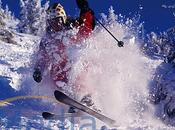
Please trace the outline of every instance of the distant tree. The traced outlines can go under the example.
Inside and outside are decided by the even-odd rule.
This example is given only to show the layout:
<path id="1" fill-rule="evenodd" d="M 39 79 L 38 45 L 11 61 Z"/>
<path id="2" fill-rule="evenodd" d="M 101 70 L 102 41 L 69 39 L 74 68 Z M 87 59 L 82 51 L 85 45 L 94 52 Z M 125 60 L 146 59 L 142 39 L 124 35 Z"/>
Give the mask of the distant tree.
<path id="1" fill-rule="evenodd" d="M 10 10 L 9 9 L 8 5 L 6 5 L 5 10 L 5 12 L 4 12 L 7 17 L 11 17 L 11 13 L 12 14 Z"/>
<path id="2" fill-rule="evenodd" d="M 115 13 L 115 12 L 112 6 L 109 8 L 109 19 L 108 17 L 109 23 L 115 23 L 118 17 L 117 16 Z"/>
<path id="3" fill-rule="evenodd" d="M 38 35 L 43 35 L 45 33 L 46 25 L 46 16 L 47 18 L 46 10 L 48 9 L 49 5 L 49 1 L 47 1 L 43 6 L 41 10 L 40 21 L 40 26 L 38 31 Z"/>
<path id="4" fill-rule="evenodd" d="M 18 20 L 14 17 L 14 13 L 13 15 L 12 13 L 9 9 L 8 5 L 7 4 L 4 10 L 2 7 L 2 1 L 0 0 L 0 28 L 10 27 L 15 28 L 16 24 Z"/>
<path id="5" fill-rule="evenodd" d="M 29 29 L 27 29 L 31 32 L 30 33 L 37 35 L 38 35 L 38 32 L 40 25 L 41 27 L 40 23 L 41 7 L 41 1 L 39 0 L 30 0 L 27 5 L 27 9 L 28 15 L 27 20 L 29 25 Z"/>
<path id="6" fill-rule="evenodd" d="M 4 19 L 5 17 L 4 11 L 2 7 L 2 1 L 0 0 L 0 28 L 5 25 Z"/>
<path id="7" fill-rule="evenodd" d="M 169 28 L 171 29 L 165 30 L 165 31 L 158 34 L 157 34 L 153 32 L 150 34 L 149 34 L 147 38 L 148 38 L 143 50 L 145 50 L 145 52 L 155 58 L 164 59 L 165 61 L 166 62 L 171 63 L 174 58 L 175 60 L 175 26 L 173 27 Z M 171 11 L 174 13 L 175 13 L 175 5 L 169 5 L 171 6 L 163 5 L 162 6 L 162 7 Z M 175 62 L 173 63 L 174 65 L 175 63 Z"/>
<path id="8" fill-rule="evenodd" d="M 28 27 L 29 29 L 28 25 L 27 14 L 28 16 L 27 8 L 26 3 L 27 5 L 28 0 L 20 0 L 20 5 L 21 9 L 20 16 L 20 21 L 18 25 L 19 31 L 23 33 L 27 33 L 28 31 Z"/>
<path id="9" fill-rule="evenodd" d="M 48 1 L 43 8 L 41 5 L 41 0 L 20 0 L 20 5 L 21 9 L 20 16 L 21 14 L 20 21 L 20 22 L 18 26 L 19 27 L 19 31 L 23 33 L 33 34 L 36 35 L 40 35 L 43 30 L 45 26 L 45 15 L 46 17 L 45 10 L 46 6 L 48 6 Z"/>
<path id="10" fill-rule="evenodd" d="M 175 58 L 175 28 L 172 28 L 167 31 L 159 34 L 157 34 L 153 32 L 152 33 L 148 35 L 148 40 L 145 45 L 143 50 L 145 50 L 145 54 L 146 53 L 153 58 L 161 59 L 168 63 L 172 63 L 175 64 L 175 62 L 173 61 Z"/>
<path id="11" fill-rule="evenodd" d="M 0 0 L 0 8 L 2 8 L 2 1 Z"/>

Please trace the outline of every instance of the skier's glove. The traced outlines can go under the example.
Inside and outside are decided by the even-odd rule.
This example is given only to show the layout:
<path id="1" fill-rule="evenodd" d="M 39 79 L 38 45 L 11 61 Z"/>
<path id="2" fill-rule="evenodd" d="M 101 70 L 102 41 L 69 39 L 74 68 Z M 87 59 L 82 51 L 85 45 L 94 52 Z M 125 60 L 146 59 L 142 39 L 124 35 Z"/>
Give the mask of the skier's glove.
<path id="1" fill-rule="evenodd" d="M 38 83 L 41 82 L 42 78 L 42 75 L 40 70 L 39 69 L 35 69 L 34 74 L 33 72 L 33 76 L 34 80 Z"/>
<path id="2" fill-rule="evenodd" d="M 124 42 L 122 41 L 118 41 L 118 45 L 119 47 L 123 47 L 124 46 Z"/>
<path id="3" fill-rule="evenodd" d="M 87 0 L 76 0 L 77 5 L 79 9 L 85 9 L 89 8 L 89 6 Z"/>

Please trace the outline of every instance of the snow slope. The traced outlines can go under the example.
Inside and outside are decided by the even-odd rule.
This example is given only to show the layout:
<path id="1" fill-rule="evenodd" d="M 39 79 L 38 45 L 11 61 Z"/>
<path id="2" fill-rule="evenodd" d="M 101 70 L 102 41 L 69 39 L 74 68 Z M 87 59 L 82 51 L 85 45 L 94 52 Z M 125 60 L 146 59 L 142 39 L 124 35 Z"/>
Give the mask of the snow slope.
<path id="1" fill-rule="evenodd" d="M 143 129 L 152 130 L 173 130 L 174 128 L 165 124 L 173 121 L 173 119 L 169 120 L 169 118 L 163 118 L 165 122 L 162 121 L 163 106 L 167 103 L 162 102 L 157 105 L 152 104 L 150 98 L 150 92 L 154 93 L 153 89 L 157 81 L 157 77 L 163 75 L 159 81 L 162 83 L 165 79 L 165 84 L 173 87 L 174 79 L 169 77 L 174 76 L 174 70 L 172 66 L 166 67 L 163 64 L 161 60 L 153 60 L 142 53 L 144 51 L 140 49 L 140 43 L 137 38 L 128 27 L 128 25 L 122 24 L 114 20 L 111 24 L 106 24 L 108 28 L 118 39 L 123 40 L 125 44 L 123 48 L 119 48 L 115 40 L 99 25 L 92 35 L 82 46 L 68 48 L 73 59 L 73 68 L 71 72 L 71 77 L 72 81 L 83 71 L 87 71 L 87 74 L 83 83 L 87 88 L 85 90 L 91 91 L 94 96 L 93 97 L 97 106 L 102 109 L 103 113 L 113 118 L 117 121 L 118 129 L 133 130 Z M 59 105 L 52 99 L 53 91 L 47 86 L 51 85 L 47 79 L 40 84 L 35 83 L 32 78 L 32 68 L 38 48 L 40 38 L 34 36 L 13 32 L 15 44 L 6 43 L 1 41 L 0 44 L 0 88 L 1 88 L 0 95 L 1 102 L 0 103 L 1 108 L 0 117 L 0 129 L 31 129 L 36 130 L 40 129 L 42 130 L 49 129 L 60 130 L 60 126 L 70 130 L 72 125 L 68 119 L 63 122 L 59 121 L 45 121 L 40 116 L 42 111 L 47 111 L 58 112 Z M 98 129 L 104 124 L 96 119 L 97 126 L 92 128 Z M 15 96 L 22 96 L 12 100 L 3 100 Z M 36 97 L 26 98 L 23 96 L 32 96 L 38 96 Z M 170 72 L 166 73 L 170 68 L 172 69 Z M 88 66 L 88 71 L 84 69 Z M 50 96 L 48 97 L 38 97 L 40 96 Z M 162 68 L 163 65 L 165 69 Z"/>
<path id="2" fill-rule="evenodd" d="M 31 57 L 34 52 L 33 53 L 35 46 L 35 40 L 37 43 L 38 38 L 28 35 L 18 34 L 14 34 L 15 36 L 14 40 L 18 43 L 17 44 L 13 44 L 1 42 L 0 44 L 2 45 L 0 46 L 1 52 L 0 54 L 1 58 L 1 62 L 0 67 L 1 69 L 0 74 L 1 76 L 9 78 L 11 87 L 16 90 L 19 90 L 21 86 L 21 82 L 23 78 L 24 80 L 24 76 L 27 71 L 22 72 L 24 71 L 22 70 L 30 69 L 29 67 L 31 64 Z"/>

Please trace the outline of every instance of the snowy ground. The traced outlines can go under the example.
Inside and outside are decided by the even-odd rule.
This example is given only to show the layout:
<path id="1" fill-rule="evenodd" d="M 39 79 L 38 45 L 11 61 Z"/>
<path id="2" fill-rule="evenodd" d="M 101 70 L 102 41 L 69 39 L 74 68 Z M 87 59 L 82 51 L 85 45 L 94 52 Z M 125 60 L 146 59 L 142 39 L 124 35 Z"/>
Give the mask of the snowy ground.
<path id="1" fill-rule="evenodd" d="M 153 104 L 150 99 L 150 92 L 156 93 L 157 91 L 152 88 L 158 84 L 163 86 L 167 90 L 171 97 L 173 97 L 173 90 L 175 71 L 171 65 L 163 64 L 163 61 L 157 60 L 153 60 L 143 54 L 139 47 L 139 43 L 133 34 L 129 34 L 127 26 L 116 23 L 109 26 L 110 31 L 119 39 L 124 41 L 125 45 L 124 48 L 118 48 L 115 40 L 104 30 L 100 27 L 95 31 L 91 38 L 87 40 L 83 47 L 70 48 L 70 53 L 74 55 L 72 57 L 74 60 L 73 65 L 73 69 L 71 72 L 72 77 L 76 77 L 88 64 L 88 72 L 84 82 L 87 87 L 87 89 L 93 92 L 95 103 L 102 109 L 103 113 L 116 120 L 119 129 L 130 130 L 171 130 L 175 128 L 167 125 L 169 124 L 173 125 L 173 119 L 169 119 L 164 112 L 164 106 L 169 100 L 161 101 L 157 104 Z M 35 83 L 32 78 L 32 68 L 36 50 L 38 49 L 39 38 L 24 34 L 14 33 L 17 44 L 11 44 L 3 42 L 0 42 L 0 86 L 1 89 L 0 94 L 0 128 L 6 130 L 6 129 L 39 130 L 37 129 L 44 130 L 50 129 L 55 130 L 60 130 L 64 127 L 69 130 L 72 128 L 70 121 L 66 119 L 64 122 L 58 121 L 47 121 L 42 119 L 41 115 L 42 111 L 49 111 L 59 113 L 58 109 L 60 105 L 53 98 L 53 90 L 49 88 L 50 84 L 49 81 L 44 81 L 40 84 Z M 80 128 L 95 129 L 99 129 L 104 124 L 96 119 L 95 124 L 93 127 L 89 128 L 85 125 L 91 126 L 88 121 L 94 121 L 89 116 L 86 120 L 81 117 L 80 122 L 82 123 L 78 123 Z M 78 129 L 78 126 L 74 125 L 75 129 Z"/>

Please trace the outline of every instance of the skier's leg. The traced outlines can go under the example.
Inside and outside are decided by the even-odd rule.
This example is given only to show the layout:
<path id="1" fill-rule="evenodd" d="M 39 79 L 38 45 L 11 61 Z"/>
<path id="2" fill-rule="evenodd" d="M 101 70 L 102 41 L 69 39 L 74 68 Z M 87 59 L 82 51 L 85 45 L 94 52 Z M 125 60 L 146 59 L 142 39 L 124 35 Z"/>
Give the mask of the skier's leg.
<path id="1" fill-rule="evenodd" d="M 101 112 L 100 108 L 99 110 L 98 108 L 94 102 L 94 98 L 92 97 L 95 97 L 95 89 L 94 87 L 90 87 L 92 86 L 89 82 L 88 72 L 89 66 L 86 68 L 81 72 L 79 74 L 76 79 L 75 86 L 76 86 L 75 90 L 76 89 L 78 93 L 79 91 L 79 99 L 81 102 L 82 103 L 87 106 L 95 110 L 96 111 Z"/>

